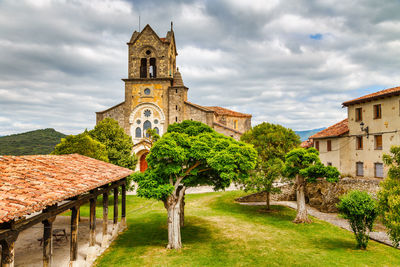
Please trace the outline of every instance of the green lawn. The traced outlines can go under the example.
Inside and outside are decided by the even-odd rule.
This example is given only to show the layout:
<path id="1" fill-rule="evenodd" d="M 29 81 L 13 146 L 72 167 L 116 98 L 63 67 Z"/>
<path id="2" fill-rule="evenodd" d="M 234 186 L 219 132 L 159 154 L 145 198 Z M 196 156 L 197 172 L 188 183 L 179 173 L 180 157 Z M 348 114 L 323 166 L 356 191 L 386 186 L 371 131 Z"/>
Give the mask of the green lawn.
<path id="1" fill-rule="evenodd" d="M 260 207 L 244 206 L 234 203 L 234 198 L 243 195 L 243 192 L 223 192 L 192 195 L 186 195 L 186 225 L 182 230 L 182 240 L 184 248 L 179 251 L 166 250 L 167 237 L 166 212 L 161 202 L 142 199 L 135 196 L 127 196 L 127 214 L 128 230 L 121 234 L 105 253 L 97 261 L 97 266 L 255 266 L 400 266 L 400 251 L 370 240 L 367 252 L 355 249 L 355 242 L 352 233 L 314 218 L 314 223 L 305 225 L 296 225 L 291 222 L 295 216 L 295 211 L 285 207 L 273 206 L 274 212 L 270 213 L 259 212 Z M 88 210 L 86 205 L 82 210 L 82 216 L 88 216 Z M 101 207 L 96 215 L 101 218 Z"/>

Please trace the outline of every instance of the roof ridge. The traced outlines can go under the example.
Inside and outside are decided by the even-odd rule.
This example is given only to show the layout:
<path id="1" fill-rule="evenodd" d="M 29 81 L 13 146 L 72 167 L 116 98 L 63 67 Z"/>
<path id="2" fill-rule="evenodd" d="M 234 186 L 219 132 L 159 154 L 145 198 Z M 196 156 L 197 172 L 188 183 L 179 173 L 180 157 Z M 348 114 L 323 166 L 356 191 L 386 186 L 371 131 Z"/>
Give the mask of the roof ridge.
<path id="1" fill-rule="evenodd" d="M 348 124 L 348 118 L 346 118 L 341 121 L 336 123 L 317 133 L 316 133 L 308 138 L 311 139 L 316 138 L 329 137 L 340 136 L 349 131 Z M 343 129 L 336 129 L 339 127 L 343 127 Z M 335 130 L 338 130 L 336 133 Z"/>
<path id="2" fill-rule="evenodd" d="M 352 104 L 356 104 L 362 102 L 375 99 L 376 98 L 382 97 L 389 96 L 392 94 L 400 94 L 400 86 L 395 86 L 397 87 L 393 87 L 385 89 L 372 93 L 364 95 L 360 97 L 349 100 L 342 103 L 343 106 L 347 106 Z"/>

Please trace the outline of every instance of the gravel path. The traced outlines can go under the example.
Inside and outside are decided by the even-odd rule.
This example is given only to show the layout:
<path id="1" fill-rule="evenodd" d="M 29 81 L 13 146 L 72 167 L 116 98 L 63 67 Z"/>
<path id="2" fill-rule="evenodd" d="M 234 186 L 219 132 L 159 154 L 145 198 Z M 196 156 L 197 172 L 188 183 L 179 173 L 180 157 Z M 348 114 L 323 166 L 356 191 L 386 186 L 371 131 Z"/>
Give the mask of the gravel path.
<path id="1" fill-rule="evenodd" d="M 309 215 L 313 216 L 319 219 L 340 227 L 349 231 L 351 230 L 349 223 L 344 219 L 339 217 L 337 213 L 327 213 L 321 212 L 316 209 L 312 207 L 307 206 L 307 210 Z M 386 232 L 380 231 L 370 232 L 370 239 L 374 240 L 387 245 L 392 246 L 392 243 L 389 238 Z M 271 205 L 283 205 L 289 207 L 293 209 L 297 209 L 297 205 L 295 201 L 271 201 Z M 245 203 L 239 203 L 242 205 L 265 205 L 265 202 L 247 202 Z"/>

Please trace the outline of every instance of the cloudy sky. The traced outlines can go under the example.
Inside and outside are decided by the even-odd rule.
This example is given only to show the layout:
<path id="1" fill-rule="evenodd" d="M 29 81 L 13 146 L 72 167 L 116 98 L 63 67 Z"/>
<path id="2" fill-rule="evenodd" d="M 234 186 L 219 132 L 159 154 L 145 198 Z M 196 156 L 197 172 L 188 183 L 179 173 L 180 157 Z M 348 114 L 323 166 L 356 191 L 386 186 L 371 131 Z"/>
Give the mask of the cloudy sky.
<path id="1" fill-rule="evenodd" d="M 400 67 L 400 1 L 325 1 L 295 0 L 288 1 L 270 0 L 216 0 L 184 1 L 144 0 L 133 1 L 85 0 L 0 0 L 0 135 L 12 134 L 40 128 L 53 128 L 66 134 L 75 134 L 95 125 L 95 113 L 124 101 L 124 85 L 120 78 L 127 78 L 127 43 L 133 31 L 139 28 L 138 18 L 140 14 L 142 28 L 148 23 L 161 37 L 165 36 L 173 20 L 179 56 L 177 62 L 189 92 L 190 101 L 204 105 L 217 105 L 253 114 L 253 125 L 266 121 L 280 124 L 298 130 L 311 129 L 330 125 L 346 117 L 346 109 L 341 108 L 342 102 L 371 92 L 399 85 Z"/>

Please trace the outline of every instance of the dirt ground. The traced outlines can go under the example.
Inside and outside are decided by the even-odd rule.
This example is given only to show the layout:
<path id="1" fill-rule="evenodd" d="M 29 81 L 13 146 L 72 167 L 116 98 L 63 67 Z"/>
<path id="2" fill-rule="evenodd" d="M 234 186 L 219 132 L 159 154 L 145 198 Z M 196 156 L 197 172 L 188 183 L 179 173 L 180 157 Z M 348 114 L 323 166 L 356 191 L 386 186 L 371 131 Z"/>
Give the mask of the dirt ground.
<path id="1" fill-rule="evenodd" d="M 15 266 L 28 266 L 30 267 L 43 266 L 42 258 L 43 252 L 43 248 L 38 239 L 42 238 L 43 234 L 43 224 L 37 224 L 32 227 L 22 232 L 19 236 L 15 244 Z M 63 237 L 58 240 L 53 239 L 53 265 L 59 267 L 68 266 L 70 257 L 70 216 L 58 216 L 53 224 L 53 229 L 65 229 L 68 240 Z M 85 261 L 89 242 L 89 218 L 84 218 L 82 217 L 79 223 L 78 234 L 78 266 L 90 266 L 90 263 Z M 102 238 L 102 220 L 97 218 L 96 225 L 96 247 L 100 247 Z M 110 237 L 112 232 L 112 221 L 109 221 L 108 228 Z M 98 248 L 96 253 L 100 254 L 100 249 Z"/>

